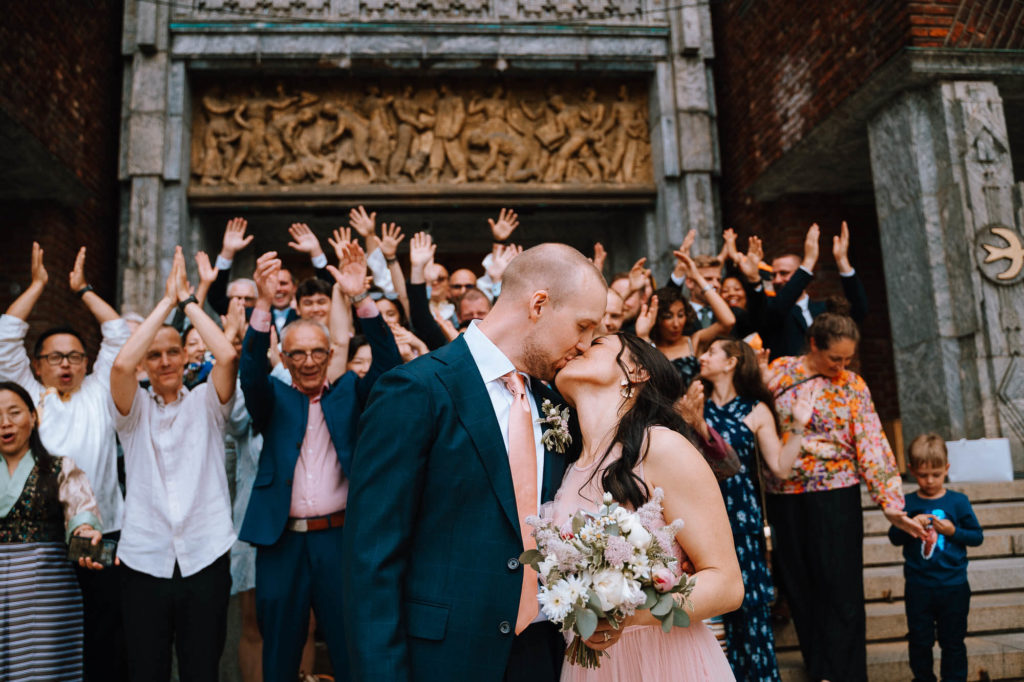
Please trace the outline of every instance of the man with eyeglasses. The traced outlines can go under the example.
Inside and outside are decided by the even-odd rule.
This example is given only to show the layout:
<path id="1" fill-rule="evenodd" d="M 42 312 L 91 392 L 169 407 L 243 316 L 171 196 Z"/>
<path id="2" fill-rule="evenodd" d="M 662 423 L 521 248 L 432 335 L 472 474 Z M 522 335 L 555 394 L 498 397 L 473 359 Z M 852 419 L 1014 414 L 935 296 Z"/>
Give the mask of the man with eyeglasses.
<path id="1" fill-rule="evenodd" d="M 356 242 L 343 242 L 338 268 L 329 268 L 341 293 L 353 306 L 372 349 L 372 366 L 362 379 L 350 370 L 331 383 L 328 372 L 335 360 L 344 366 L 352 321 L 349 304 L 344 315 L 332 314 L 337 339 L 345 340 L 332 350 L 329 331 L 317 319 L 305 318 L 289 323 L 282 332 L 282 360 L 290 376 L 289 383 L 270 379 L 267 355 L 270 343 L 273 298 L 282 262 L 271 252 L 258 258 L 255 276 L 259 295 L 243 345 L 240 370 L 241 386 L 254 429 L 264 437 L 253 487 L 239 538 L 256 546 L 256 609 L 263 641 L 263 677 L 267 680 L 296 680 L 312 607 L 326 639 L 336 679 L 347 680 L 348 663 L 342 617 L 342 592 L 338 581 L 350 466 L 359 417 L 372 385 L 382 373 L 402 363 L 395 341 L 368 294 L 366 256 Z"/>
<path id="2" fill-rule="evenodd" d="M 106 539 L 119 540 L 122 524 L 124 502 L 118 481 L 116 440 L 113 421 L 107 409 L 110 369 L 117 354 L 130 335 L 128 325 L 88 284 L 84 274 L 86 247 L 79 249 L 69 280 L 70 290 L 79 297 L 100 324 L 103 339 L 91 373 L 87 373 L 88 361 L 81 335 L 71 327 L 56 327 L 43 331 L 35 342 L 31 360 L 23 344 L 29 327 L 27 322 L 48 281 L 42 249 L 34 242 L 31 265 L 32 282 L 0 318 L 0 379 L 14 381 L 26 388 L 35 401 L 40 420 L 39 431 L 43 444 L 50 452 L 72 456 L 86 474 L 97 501 Z M 86 680 L 125 680 L 123 633 L 119 605 L 119 570 L 112 567 L 103 571 L 79 571 L 84 611 L 84 667 Z"/>

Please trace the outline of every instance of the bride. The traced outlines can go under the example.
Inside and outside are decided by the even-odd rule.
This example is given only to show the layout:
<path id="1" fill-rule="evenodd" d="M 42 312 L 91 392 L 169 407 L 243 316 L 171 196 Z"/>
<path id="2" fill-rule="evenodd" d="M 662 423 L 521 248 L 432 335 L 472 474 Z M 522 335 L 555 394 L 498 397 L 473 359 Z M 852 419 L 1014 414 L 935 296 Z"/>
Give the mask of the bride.
<path id="1" fill-rule="evenodd" d="M 696 579 L 689 628 L 674 627 L 667 635 L 649 611 L 637 611 L 616 631 L 604 621 L 586 644 L 596 650 L 608 650 L 597 670 L 564 664 L 561 682 L 640 680 L 647 681 L 734 680 L 724 652 L 701 620 L 737 609 L 743 600 L 742 578 L 735 553 L 729 521 L 717 481 L 701 455 L 682 434 L 690 431 L 673 409 L 673 401 L 679 393 L 679 375 L 659 351 L 629 333 L 599 337 L 585 353 L 570 362 L 556 377 L 556 387 L 576 410 L 582 433 L 582 451 L 577 461 L 570 465 L 549 512 L 560 525 L 581 508 L 596 512 L 606 490 L 622 505 L 636 509 L 646 502 L 658 487 L 664 492 L 663 507 L 666 522 L 681 518 L 686 525 L 676 536 L 678 559 L 691 562 Z"/>

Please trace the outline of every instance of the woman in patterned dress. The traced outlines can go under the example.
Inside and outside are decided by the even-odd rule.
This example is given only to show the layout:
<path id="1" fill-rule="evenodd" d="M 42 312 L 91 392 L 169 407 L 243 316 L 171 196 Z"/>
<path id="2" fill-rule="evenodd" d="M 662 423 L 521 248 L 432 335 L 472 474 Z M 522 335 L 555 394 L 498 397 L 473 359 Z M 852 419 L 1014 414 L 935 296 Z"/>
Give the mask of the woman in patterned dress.
<path id="1" fill-rule="evenodd" d="M 774 557 L 778 583 L 788 600 L 809 679 L 836 682 L 867 680 L 866 633 L 863 581 L 863 520 L 859 485 L 862 480 L 890 523 L 916 538 L 924 537 L 924 528 L 905 514 L 901 478 L 865 381 L 847 368 L 856 352 L 859 332 L 855 322 L 847 316 L 831 313 L 819 314 L 808 331 L 809 349 L 803 356 L 777 358 L 770 367 L 768 384 L 784 431 L 799 430 L 794 419 L 794 404 L 801 391 L 814 391 L 814 415 L 804 432 L 797 461 L 787 476 L 779 477 L 765 471 L 768 517 L 774 527 Z"/>
<path id="2" fill-rule="evenodd" d="M 38 433 L 38 417 L 31 398 L 21 386 L 12 382 L 0 382 L 0 581 L 0 679 L 13 682 L 68 680 L 80 680 L 83 674 L 82 661 L 83 621 L 81 592 L 71 563 L 67 559 L 67 542 L 72 535 L 87 537 L 96 545 L 102 538 L 98 508 L 83 471 L 69 458 L 52 456 L 43 446 Z M 80 559 L 80 565 L 94 570 L 102 567 L 88 559 Z"/>
<path id="3" fill-rule="evenodd" d="M 802 438 L 799 433 L 791 434 L 784 446 L 781 442 L 772 398 L 763 382 L 755 353 L 745 342 L 732 339 L 717 339 L 700 358 L 701 377 L 711 385 L 710 397 L 705 404 L 704 419 L 732 446 L 741 462 L 740 472 L 719 482 L 729 516 L 745 589 L 745 598 L 741 608 L 723 617 L 729 662 L 738 680 L 776 681 L 780 679 L 775 654 L 770 609 L 774 591 L 766 560 L 759 489 L 758 448 L 767 467 L 778 476 L 785 476 L 795 461 Z M 794 420 L 804 426 L 811 418 L 813 397 L 808 400 L 806 395 L 794 407 Z"/>

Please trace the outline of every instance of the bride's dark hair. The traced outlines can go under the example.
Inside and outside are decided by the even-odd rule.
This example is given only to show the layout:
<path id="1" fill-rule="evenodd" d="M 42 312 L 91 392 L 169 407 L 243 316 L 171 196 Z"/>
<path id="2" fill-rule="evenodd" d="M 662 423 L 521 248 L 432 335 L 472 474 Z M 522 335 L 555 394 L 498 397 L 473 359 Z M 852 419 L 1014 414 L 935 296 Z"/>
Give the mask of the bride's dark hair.
<path id="1" fill-rule="evenodd" d="M 678 373 L 662 353 L 633 334 L 622 332 L 615 335 L 620 339 L 622 346 L 615 359 L 629 381 L 635 402 L 621 418 L 611 443 L 603 454 L 591 477 L 596 474 L 616 443 L 621 443 L 622 456 L 606 468 L 601 479 L 603 489 L 611 494 L 617 502 L 637 508 L 649 501 L 651 492 L 645 483 L 634 471 L 636 465 L 646 457 L 649 447 L 647 432 L 651 426 L 664 426 L 680 433 L 694 442 L 693 432 L 674 409 L 674 402 L 681 393 L 681 381 Z M 628 354 L 638 371 L 633 375 L 646 373 L 649 378 L 642 382 L 633 381 L 623 356 Z"/>

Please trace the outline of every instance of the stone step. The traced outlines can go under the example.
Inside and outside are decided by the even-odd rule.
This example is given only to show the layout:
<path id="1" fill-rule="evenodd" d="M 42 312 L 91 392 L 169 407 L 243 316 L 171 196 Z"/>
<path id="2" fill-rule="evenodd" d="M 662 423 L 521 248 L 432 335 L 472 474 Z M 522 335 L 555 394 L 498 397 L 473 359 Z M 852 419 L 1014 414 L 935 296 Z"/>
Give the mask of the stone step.
<path id="1" fill-rule="evenodd" d="M 1024 557 L 1010 557 L 1006 558 L 980 559 L 971 562 L 968 567 L 968 579 L 974 593 L 1001 591 L 1024 590 Z M 868 567 L 863 570 L 865 597 L 868 601 L 890 601 L 904 596 L 904 581 L 902 565 Z"/>
<path id="2" fill-rule="evenodd" d="M 991 501 L 1019 501 L 1024 500 L 1024 477 L 1013 481 L 1001 482 L 969 483 L 946 483 L 947 488 L 965 494 L 973 504 Z M 873 501 L 868 493 L 866 486 L 861 485 L 861 498 L 864 509 L 877 509 L 877 505 Z M 904 494 L 915 492 L 918 487 L 910 473 L 903 475 L 903 486 Z"/>
<path id="3" fill-rule="evenodd" d="M 968 548 L 968 557 L 972 560 L 983 558 L 1015 556 L 1024 556 L 1024 528 L 999 528 L 985 531 L 984 541 L 981 546 Z M 903 564 L 902 548 L 891 544 L 886 535 L 866 537 L 864 543 L 864 565 L 869 566 Z"/>
<path id="4" fill-rule="evenodd" d="M 968 629 L 971 634 L 1003 632 L 1024 626 L 1024 592 L 973 594 L 968 619 Z M 902 601 L 891 602 L 870 602 L 865 605 L 866 617 L 866 631 L 868 641 L 903 639 L 907 632 L 904 605 Z M 789 621 L 784 625 L 775 627 L 775 643 L 777 649 L 794 648 L 799 645 L 794 625 Z"/>
<path id="5" fill-rule="evenodd" d="M 1002 502 L 991 502 L 974 504 L 972 500 L 972 506 L 982 528 L 986 530 L 1002 527 L 1024 526 L 1024 501 Z M 890 525 L 879 508 L 863 512 L 865 536 L 885 535 Z"/>
<path id="6" fill-rule="evenodd" d="M 1018 633 L 971 636 L 965 640 L 968 652 L 968 680 L 1019 680 L 1024 677 L 1024 631 Z M 868 682 L 904 682 L 911 677 L 907 656 L 907 648 L 905 642 L 877 642 L 868 644 Z M 778 653 L 781 678 L 785 682 L 810 682 L 803 667 L 799 650 L 791 650 Z M 934 651 L 935 671 L 937 676 L 939 671 L 940 649 L 936 646 Z"/>

